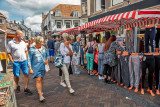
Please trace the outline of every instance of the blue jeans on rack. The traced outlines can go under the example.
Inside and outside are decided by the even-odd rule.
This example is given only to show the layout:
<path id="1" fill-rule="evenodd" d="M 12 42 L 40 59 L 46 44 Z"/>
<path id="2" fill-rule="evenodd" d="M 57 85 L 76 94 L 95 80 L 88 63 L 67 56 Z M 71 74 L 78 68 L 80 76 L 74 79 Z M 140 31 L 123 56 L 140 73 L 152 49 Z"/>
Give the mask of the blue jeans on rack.
<path id="1" fill-rule="evenodd" d="M 155 41 L 156 31 L 155 27 L 151 27 L 153 28 L 146 28 L 145 31 L 145 52 L 148 53 L 149 51 L 149 39 L 150 41 L 151 47 L 151 51 L 154 52 L 155 50 Z"/>

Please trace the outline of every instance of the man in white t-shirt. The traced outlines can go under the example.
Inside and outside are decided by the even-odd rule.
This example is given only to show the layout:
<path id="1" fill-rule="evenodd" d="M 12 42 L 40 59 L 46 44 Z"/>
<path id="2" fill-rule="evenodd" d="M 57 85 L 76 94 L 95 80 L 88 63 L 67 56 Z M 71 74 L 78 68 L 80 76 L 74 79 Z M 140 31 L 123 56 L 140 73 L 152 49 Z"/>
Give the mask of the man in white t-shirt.
<path id="1" fill-rule="evenodd" d="M 16 91 L 19 92 L 20 92 L 20 87 L 18 83 L 19 81 L 20 69 L 21 69 L 24 75 L 24 81 L 25 87 L 24 92 L 27 94 L 32 94 L 32 92 L 28 89 L 29 75 L 29 69 L 27 65 L 27 56 L 26 51 L 27 53 L 27 47 L 24 41 L 20 40 L 23 38 L 23 34 L 22 31 L 18 30 L 17 29 L 15 38 L 8 43 L 7 51 L 8 55 L 8 56 L 10 60 L 13 65 L 13 68 L 14 80 L 16 84 L 16 88 L 17 86 Z"/>

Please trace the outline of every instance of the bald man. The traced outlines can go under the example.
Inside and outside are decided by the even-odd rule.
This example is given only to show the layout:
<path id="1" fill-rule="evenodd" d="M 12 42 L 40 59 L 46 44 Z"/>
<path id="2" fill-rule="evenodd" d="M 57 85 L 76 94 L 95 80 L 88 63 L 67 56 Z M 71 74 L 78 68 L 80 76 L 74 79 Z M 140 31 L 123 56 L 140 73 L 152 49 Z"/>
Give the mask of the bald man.
<path id="1" fill-rule="evenodd" d="M 26 94 L 32 94 L 32 92 L 28 89 L 29 75 L 29 69 L 27 65 L 27 47 L 24 41 L 20 40 L 23 38 L 23 32 L 19 30 L 18 31 L 17 29 L 15 38 L 8 43 L 7 50 L 8 56 L 10 60 L 13 65 L 13 68 L 14 80 L 16 84 L 16 91 L 19 92 L 20 92 L 20 87 L 18 83 L 19 82 L 20 70 L 21 69 L 24 75 L 24 82 L 25 86 L 24 91 Z"/>

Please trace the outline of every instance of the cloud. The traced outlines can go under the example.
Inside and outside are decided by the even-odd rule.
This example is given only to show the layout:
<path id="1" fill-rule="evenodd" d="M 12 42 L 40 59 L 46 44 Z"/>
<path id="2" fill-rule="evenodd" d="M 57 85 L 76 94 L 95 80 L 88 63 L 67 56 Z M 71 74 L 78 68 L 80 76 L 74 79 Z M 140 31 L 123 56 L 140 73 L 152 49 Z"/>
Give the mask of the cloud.
<path id="1" fill-rule="evenodd" d="M 5 17 L 9 18 L 9 13 L 8 12 L 4 10 L 0 10 L 0 14 L 1 12 Z"/>
<path id="2" fill-rule="evenodd" d="M 42 14 L 40 13 L 48 11 L 50 10 L 56 6 L 56 5 L 61 4 L 71 4 L 80 5 L 80 0 L 7 0 L 9 3 L 13 5 L 18 7 L 18 9 L 19 7 L 21 12 L 22 10 L 24 14 L 28 13 L 28 12 L 32 15 Z"/>
<path id="3" fill-rule="evenodd" d="M 42 20 L 41 16 L 42 12 L 45 13 L 50 12 L 48 11 L 52 9 L 59 4 L 69 4 L 80 5 L 80 0 L 5 0 L 12 5 L 15 9 L 12 9 L 13 12 L 21 14 L 25 17 L 26 17 L 25 22 L 26 26 L 31 28 L 34 31 L 41 31 L 40 25 L 41 27 Z"/>
<path id="4" fill-rule="evenodd" d="M 41 25 L 42 19 L 41 15 L 34 15 L 36 16 L 28 17 L 25 19 L 25 25 L 30 28 L 34 31 L 41 31 Z"/>

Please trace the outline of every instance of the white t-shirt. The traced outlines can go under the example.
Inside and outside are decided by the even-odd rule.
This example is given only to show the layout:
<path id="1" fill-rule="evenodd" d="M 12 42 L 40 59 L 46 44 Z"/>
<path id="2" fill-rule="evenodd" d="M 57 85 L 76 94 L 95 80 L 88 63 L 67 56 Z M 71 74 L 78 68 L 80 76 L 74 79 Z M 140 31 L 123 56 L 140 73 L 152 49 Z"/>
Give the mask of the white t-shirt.
<path id="1" fill-rule="evenodd" d="M 60 51 L 61 53 L 64 57 L 63 63 L 70 63 L 71 59 L 71 56 L 66 56 L 67 53 L 69 53 L 69 51 L 67 47 L 66 47 L 64 43 L 61 43 L 60 46 Z M 69 45 L 70 48 L 73 52 L 72 48 L 72 45 L 70 43 Z"/>
<path id="2" fill-rule="evenodd" d="M 17 43 L 14 39 L 12 40 L 8 43 L 7 49 L 7 53 L 10 53 L 13 59 L 13 61 L 22 62 L 26 60 L 27 60 L 25 51 L 27 51 L 27 47 L 24 41 L 23 42 L 22 39 L 20 43 Z"/>

